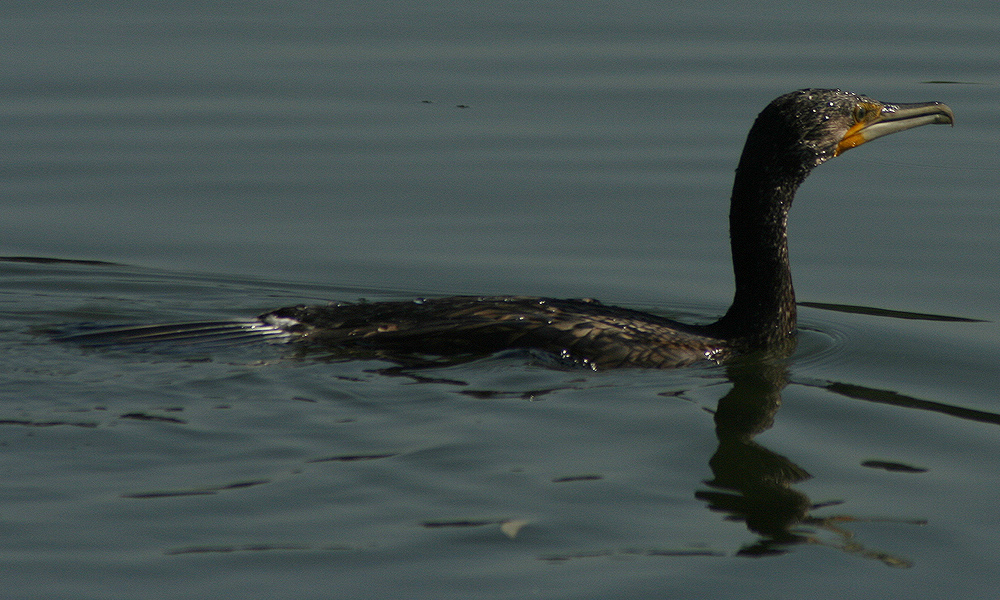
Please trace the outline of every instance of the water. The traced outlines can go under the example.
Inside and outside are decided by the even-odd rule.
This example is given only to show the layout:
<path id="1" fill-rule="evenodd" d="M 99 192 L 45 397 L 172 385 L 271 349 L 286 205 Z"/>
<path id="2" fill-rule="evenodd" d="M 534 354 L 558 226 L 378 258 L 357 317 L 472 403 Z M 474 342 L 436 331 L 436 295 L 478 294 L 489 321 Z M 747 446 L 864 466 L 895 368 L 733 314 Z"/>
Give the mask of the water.
<path id="1" fill-rule="evenodd" d="M 393 3 L 338 6 L 200 3 L 50 3 L 5 8 L 0 106 L 5 128 L 0 255 L 102 261 L 114 264 L 0 261 L 0 443 L 2 447 L 5 595 L 12 598 L 313 597 L 840 598 L 862 589 L 870 597 L 995 597 L 998 314 L 996 54 L 1000 15 L 992 5 L 912 4 L 861 11 L 823 2 L 757 5 L 752 11 L 711 3 L 662 5 Z M 721 367 L 597 373 L 554 369 L 533 357 L 514 353 L 456 366 L 399 375 L 382 362 L 312 360 L 265 348 L 210 352 L 95 352 L 54 344 L 40 331 L 69 323 L 139 323 L 246 316 L 294 303 L 459 293 L 517 293 L 586 297 L 697 320 L 718 315 L 731 297 L 725 202 L 744 135 L 757 112 L 775 95 L 804 86 L 841 87 L 891 101 L 944 100 L 957 112 L 956 127 L 926 127 L 876 141 L 820 167 L 803 186 L 792 213 L 790 239 L 797 293 L 802 301 L 978 319 L 982 322 L 908 319 L 803 307 L 801 347 L 785 368 L 746 372 Z M 787 540 L 761 533 L 781 518 L 798 521 Z"/>

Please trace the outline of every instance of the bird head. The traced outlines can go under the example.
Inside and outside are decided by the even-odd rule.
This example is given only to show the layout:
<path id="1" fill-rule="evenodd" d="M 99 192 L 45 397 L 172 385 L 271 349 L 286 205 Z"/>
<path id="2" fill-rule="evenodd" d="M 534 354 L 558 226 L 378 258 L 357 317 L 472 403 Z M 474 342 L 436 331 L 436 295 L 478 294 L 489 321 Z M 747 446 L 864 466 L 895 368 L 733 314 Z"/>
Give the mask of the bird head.
<path id="1" fill-rule="evenodd" d="M 770 103 L 760 114 L 748 138 L 748 151 L 753 138 L 756 149 L 772 155 L 758 157 L 785 166 L 804 168 L 806 173 L 816 166 L 850 149 L 882 136 L 927 124 L 954 124 L 953 111 L 945 104 L 938 102 L 903 104 L 881 102 L 865 96 L 836 89 L 803 89 L 780 96 Z"/>

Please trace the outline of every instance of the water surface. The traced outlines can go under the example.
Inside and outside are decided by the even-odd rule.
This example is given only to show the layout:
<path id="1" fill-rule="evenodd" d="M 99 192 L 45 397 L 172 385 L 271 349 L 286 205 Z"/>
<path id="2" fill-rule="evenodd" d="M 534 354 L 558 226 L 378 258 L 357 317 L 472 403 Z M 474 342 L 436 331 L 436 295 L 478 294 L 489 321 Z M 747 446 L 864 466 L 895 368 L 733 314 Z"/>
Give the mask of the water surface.
<path id="1" fill-rule="evenodd" d="M 821 2 L 758 5 L 750 12 L 724 5 L 505 3 L 476 7 L 448 2 L 339 6 L 196 3 L 50 3 L 7 9 L 0 102 L 8 142 L 3 164 L 0 255 L 104 262 L 0 261 L 0 441 L 6 478 L 3 559 L 11 598 L 264 597 L 841 598 L 865 588 L 868 598 L 995 596 L 998 378 L 997 107 L 995 60 L 1000 18 L 992 6 L 919 4 L 859 11 Z M 374 361 L 329 361 L 266 347 L 210 351 L 90 351 L 54 343 L 43 331 L 73 323 L 122 324 L 249 316 L 287 304 L 459 293 L 517 293 L 592 298 L 689 319 L 707 320 L 723 312 L 731 295 L 725 201 L 744 136 L 758 110 L 779 93 L 806 86 L 841 87 L 890 101 L 944 100 L 957 112 L 955 128 L 927 127 L 874 142 L 820 167 L 802 187 L 791 217 L 791 249 L 797 292 L 804 302 L 864 307 L 859 313 L 804 306 L 800 349 L 785 365 L 604 372 L 557 369 L 540 357 L 516 353 L 413 373 Z M 903 318 L 917 313 L 970 319 Z"/>

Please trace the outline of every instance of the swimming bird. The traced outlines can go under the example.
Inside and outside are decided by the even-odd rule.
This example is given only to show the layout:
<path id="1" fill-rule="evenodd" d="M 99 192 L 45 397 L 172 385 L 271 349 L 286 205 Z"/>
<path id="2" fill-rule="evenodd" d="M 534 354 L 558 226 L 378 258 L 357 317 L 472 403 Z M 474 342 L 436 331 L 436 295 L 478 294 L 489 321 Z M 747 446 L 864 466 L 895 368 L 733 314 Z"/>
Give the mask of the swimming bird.
<path id="1" fill-rule="evenodd" d="M 596 301 L 513 296 L 489 297 L 463 296 L 401 301 L 285 307 L 249 320 L 130 327 L 67 337 L 82 343 L 147 343 L 163 340 L 183 341 L 267 339 L 301 344 L 351 355 L 360 354 L 390 358 L 409 355 L 485 355 L 509 348 L 537 349 L 597 369 L 621 367 L 671 368 L 703 361 L 723 362 L 735 356 L 756 351 L 774 351 L 793 347 L 796 333 L 796 305 L 788 258 L 787 218 L 796 190 L 816 166 L 862 144 L 885 135 L 928 124 L 954 124 L 953 110 L 939 102 L 908 104 L 883 103 L 859 94 L 833 89 L 803 89 L 777 97 L 758 115 L 748 135 L 735 175 L 729 217 L 735 293 L 731 307 L 718 321 L 703 325 L 686 324 L 645 312 L 602 304 Z"/>

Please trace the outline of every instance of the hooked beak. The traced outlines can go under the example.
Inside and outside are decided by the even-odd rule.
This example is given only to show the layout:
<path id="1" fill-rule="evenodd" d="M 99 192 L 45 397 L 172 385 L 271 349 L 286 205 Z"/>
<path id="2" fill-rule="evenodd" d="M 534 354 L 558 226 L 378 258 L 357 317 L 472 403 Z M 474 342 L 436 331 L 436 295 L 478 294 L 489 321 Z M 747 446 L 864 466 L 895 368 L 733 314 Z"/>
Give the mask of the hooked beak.
<path id="1" fill-rule="evenodd" d="M 939 102 L 896 104 L 877 104 L 867 105 L 867 116 L 850 128 L 838 144 L 834 155 L 836 156 L 850 149 L 882 136 L 927 124 L 954 124 L 954 115 L 949 106 Z"/>

